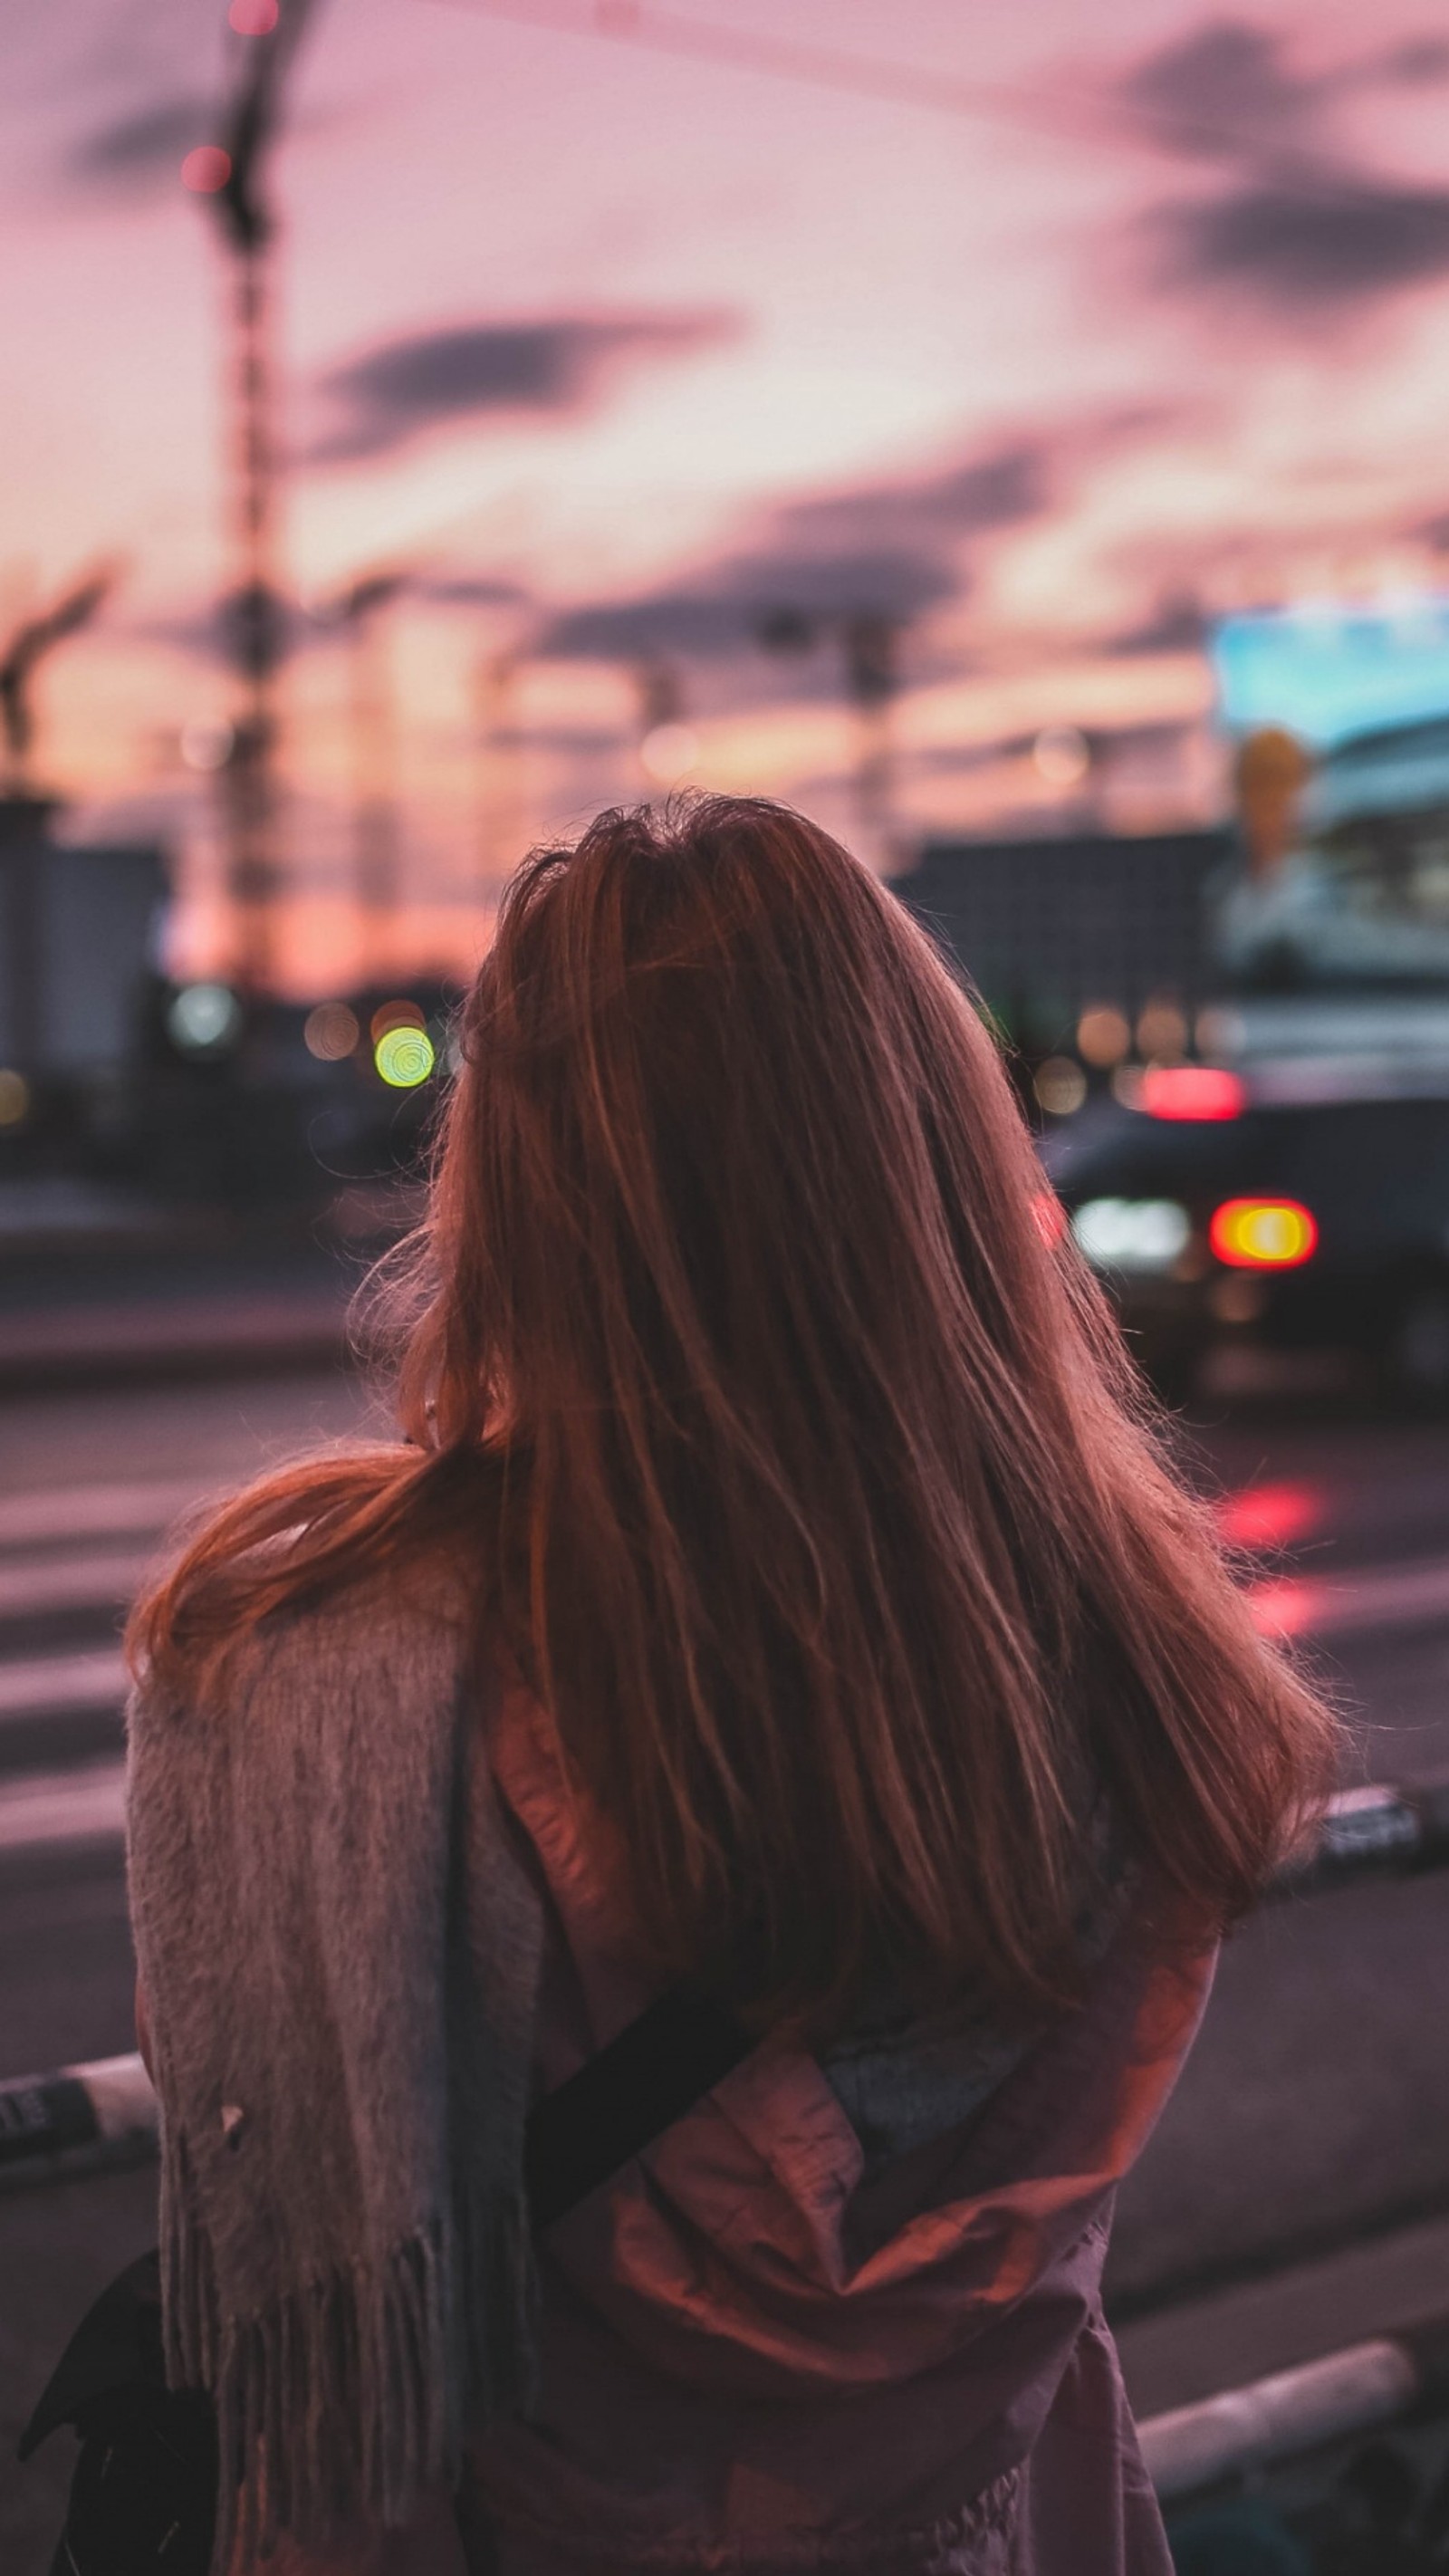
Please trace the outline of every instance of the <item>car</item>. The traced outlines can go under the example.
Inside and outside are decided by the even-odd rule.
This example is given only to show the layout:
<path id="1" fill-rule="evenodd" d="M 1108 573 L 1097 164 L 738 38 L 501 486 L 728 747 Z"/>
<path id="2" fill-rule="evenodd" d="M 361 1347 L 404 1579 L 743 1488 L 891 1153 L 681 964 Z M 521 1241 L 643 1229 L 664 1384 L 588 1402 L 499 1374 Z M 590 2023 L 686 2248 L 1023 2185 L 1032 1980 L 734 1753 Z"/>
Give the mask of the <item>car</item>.
<path id="1" fill-rule="evenodd" d="M 1042 1161 L 1078 1246 L 1109 1287 L 1143 1366 L 1175 1392 L 1191 1388 L 1206 1354 L 1227 1344 L 1351 1352 L 1368 1361 L 1383 1390 L 1437 1406 L 1449 1404 L 1449 1064 L 1284 1057 L 1231 1064 L 1149 1066 L 1063 1120 L 1041 1142 Z"/>

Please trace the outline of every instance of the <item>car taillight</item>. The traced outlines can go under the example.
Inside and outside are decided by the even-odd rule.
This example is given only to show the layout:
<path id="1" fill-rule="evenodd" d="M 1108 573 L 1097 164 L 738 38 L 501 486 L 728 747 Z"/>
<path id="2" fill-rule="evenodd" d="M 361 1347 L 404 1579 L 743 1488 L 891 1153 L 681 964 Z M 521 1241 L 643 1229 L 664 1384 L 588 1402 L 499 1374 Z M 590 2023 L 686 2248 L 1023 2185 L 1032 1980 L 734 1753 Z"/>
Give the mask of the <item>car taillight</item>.
<path id="1" fill-rule="evenodd" d="M 1141 1078 L 1140 1105 L 1147 1114 L 1160 1119 L 1179 1121 L 1222 1121 L 1239 1117 L 1247 1105 L 1247 1089 L 1239 1076 L 1225 1068 L 1197 1065 L 1147 1067 Z"/>
<path id="2" fill-rule="evenodd" d="M 1302 1265 L 1312 1256 L 1318 1241 L 1318 1226 L 1310 1211 L 1300 1203 L 1284 1199 L 1235 1198 L 1219 1205 L 1211 1218 L 1209 1230 L 1210 1247 L 1220 1261 L 1235 1268 L 1288 1268 Z"/>

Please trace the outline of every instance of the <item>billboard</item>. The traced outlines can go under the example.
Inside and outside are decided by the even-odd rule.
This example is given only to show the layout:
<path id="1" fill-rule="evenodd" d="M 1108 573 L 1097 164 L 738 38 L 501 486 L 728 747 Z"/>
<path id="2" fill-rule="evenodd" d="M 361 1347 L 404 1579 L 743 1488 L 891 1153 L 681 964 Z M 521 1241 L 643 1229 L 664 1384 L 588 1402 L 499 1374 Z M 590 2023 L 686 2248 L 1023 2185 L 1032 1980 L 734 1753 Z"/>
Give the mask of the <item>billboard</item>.
<path id="1" fill-rule="evenodd" d="M 1413 592 L 1361 603 L 1305 602 L 1283 610 L 1258 610 L 1228 615 L 1213 631 L 1210 647 L 1222 720 L 1237 734 L 1265 726 L 1282 726 L 1319 752 L 1355 735 L 1449 716 L 1449 595 Z"/>

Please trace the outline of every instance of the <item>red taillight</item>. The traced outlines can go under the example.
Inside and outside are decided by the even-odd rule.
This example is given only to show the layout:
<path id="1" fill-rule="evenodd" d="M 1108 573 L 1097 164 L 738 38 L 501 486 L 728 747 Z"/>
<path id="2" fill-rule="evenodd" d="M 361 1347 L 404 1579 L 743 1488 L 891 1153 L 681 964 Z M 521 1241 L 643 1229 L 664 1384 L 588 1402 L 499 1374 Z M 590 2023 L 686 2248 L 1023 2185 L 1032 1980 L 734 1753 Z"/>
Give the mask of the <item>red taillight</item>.
<path id="1" fill-rule="evenodd" d="M 1219 1260 L 1232 1267 L 1281 1269 L 1299 1266 L 1311 1258 L 1318 1241 L 1318 1226 L 1310 1211 L 1299 1203 L 1284 1199 L 1238 1198 L 1221 1204 L 1210 1219 L 1209 1236 L 1212 1250 Z"/>
<path id="2" fill-rule="evenodd" d="M 1143 1074 L 1140 1097 L 1142 1109 L 1156 1118 L 1184 1121 L 1223 1121 L 1241 1116 L 1247 1104 L 1246 1087 L 1238 1075 L 1224 1068 L 1196 1065 L 1148 1067 Z"/>

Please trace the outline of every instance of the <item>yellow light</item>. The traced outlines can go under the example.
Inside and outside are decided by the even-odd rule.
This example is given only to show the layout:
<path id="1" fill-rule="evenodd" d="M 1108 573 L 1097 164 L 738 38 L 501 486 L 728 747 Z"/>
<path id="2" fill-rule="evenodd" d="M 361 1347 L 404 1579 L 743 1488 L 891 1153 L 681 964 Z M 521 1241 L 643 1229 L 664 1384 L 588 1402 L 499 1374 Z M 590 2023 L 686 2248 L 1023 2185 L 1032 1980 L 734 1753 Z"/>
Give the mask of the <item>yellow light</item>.
<path id="1" fill-rule="evenodd" d="M 425 1030 L 403 1024 L 385 1031 L 374 1048 L 375 1067 L 382 1080 L 394 1088 L 414 1088 L 424 1082 L 435 1069 L 435 1049 Z"/>
<path id="2" fill-rule="evenodd" d="M 24 1076 L 13 1068 L 0 1068 L 0 1127 L 16 1126 L 24 1121 L 30 1107 L 30 1087 Z"/>
<path id="3" fill-rule="evenodd" d="M 1299 1266 L 1310 1258 L 1318 1241 L 1318 1227 L 1309 1210 L 1297 1202 L 1238 1199 L 1222 1203 L 1212 1216 L 1209 1232 L 1212 1251 L 1227 1265 L 1238 1268 L 1285 1268 Z"/>

